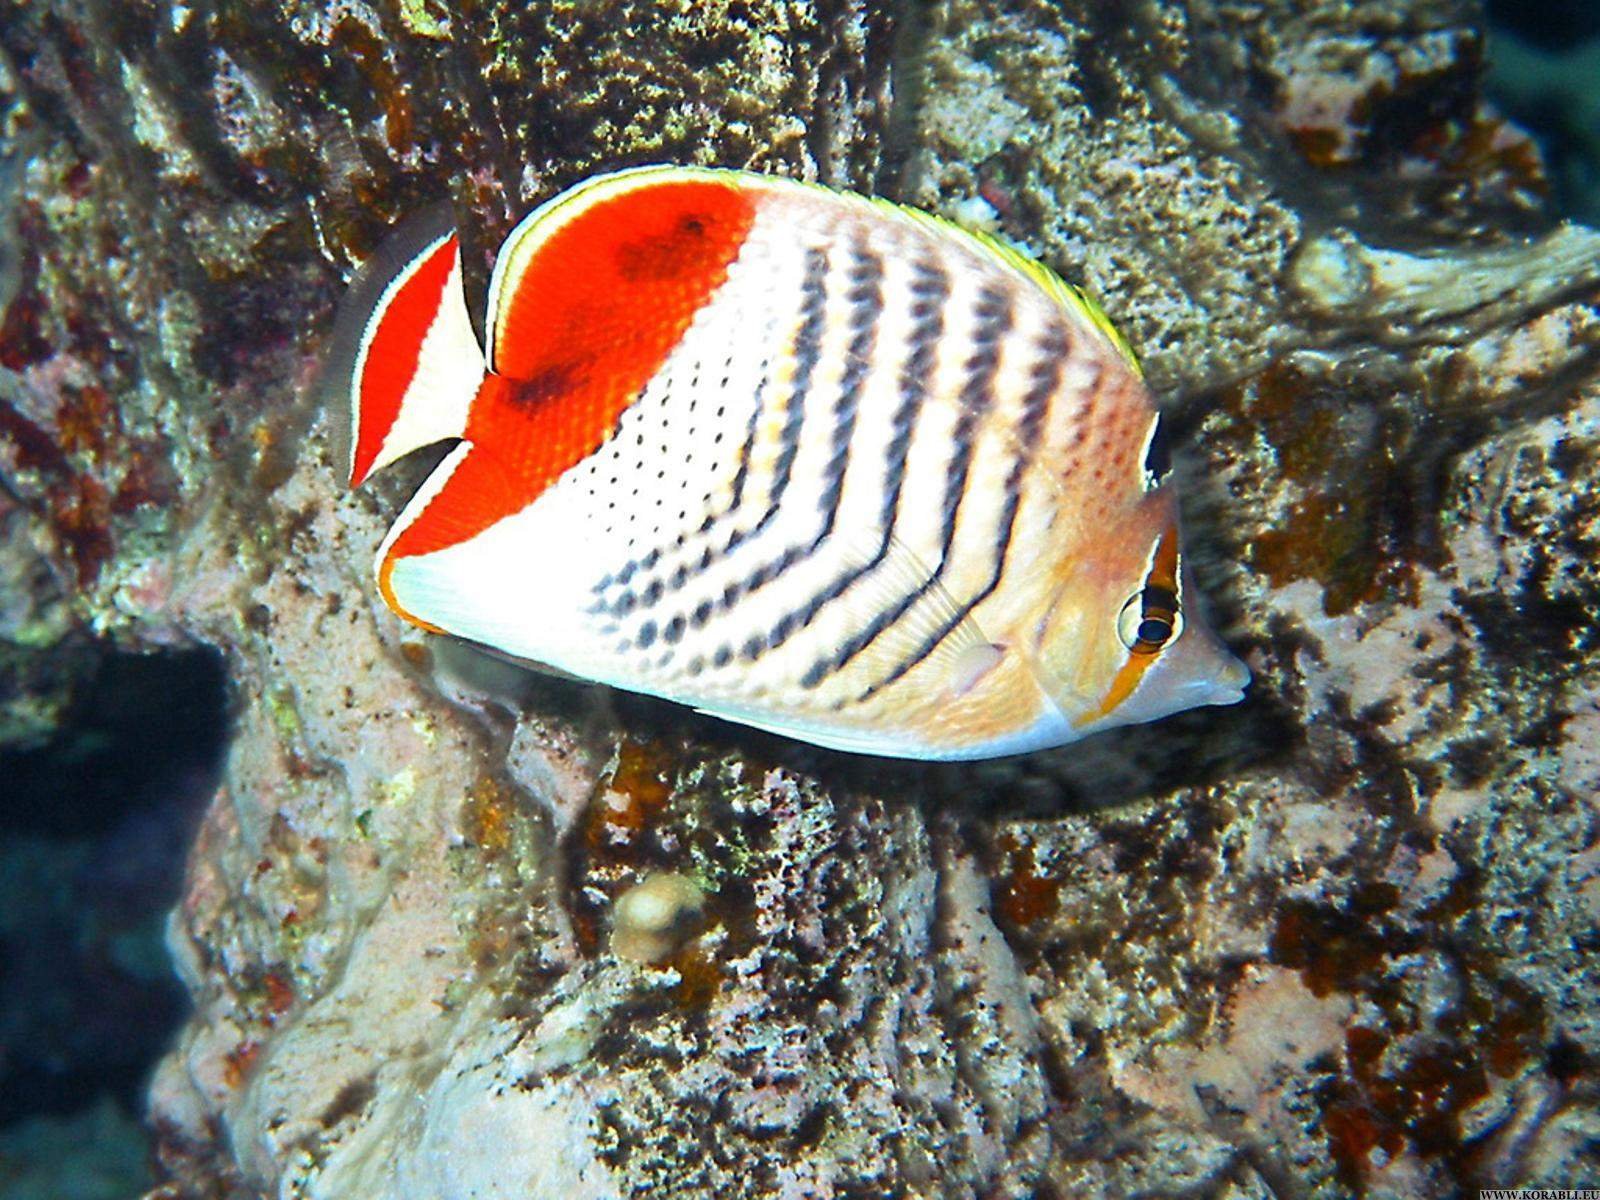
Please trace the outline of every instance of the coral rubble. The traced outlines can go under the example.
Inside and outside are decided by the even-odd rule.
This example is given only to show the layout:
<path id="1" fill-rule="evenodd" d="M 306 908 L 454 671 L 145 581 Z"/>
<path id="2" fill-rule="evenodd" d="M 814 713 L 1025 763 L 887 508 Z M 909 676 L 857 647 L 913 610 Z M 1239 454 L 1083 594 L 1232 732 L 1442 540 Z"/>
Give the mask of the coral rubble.
<path id="1" fill-rule="evenodd" d="M 0 264 L 0 519 L 8 538 L 0 607 L 0 739 L 40 737 L 90 636 L 130 646 L 206 644 L 224 655 L 238 714 L 224 774 L 195 844 L 168 942 L 197 1008 L 152 1088 L 164 1196 L 1446 1196 L 1493 1184 L 1576 1184 L 1595 1177 L 1600 1006 L 1587 965 L 1600 921 L 1600 234 L 1550 218 L 1538 151 L 1479 96 L 1484 40 L 1466 3 L 899 3 L 353 3 L 0 0 L 0 212 L 18 250 Z M 367 582 L 372 552 L 412 470 L 362 496 L 341 491 L 337 421 L 314 381 L 342 280 L 396 218 L 441 197 L 454 202 L 475 274 L 519 211 L 594 168 L 663 158 L 774 169 L 984 218 L 1098 295 L 1141 353 L 1178 429 L 1195 569 L 1257 676 L 1251 700 L 1016 762 L 937 770 L 846 762 L 638 700 L 527 676 L 395 624 Z M 697 914 L 639 953 L 616 953 L 612 923 L 660 878 Z"/>

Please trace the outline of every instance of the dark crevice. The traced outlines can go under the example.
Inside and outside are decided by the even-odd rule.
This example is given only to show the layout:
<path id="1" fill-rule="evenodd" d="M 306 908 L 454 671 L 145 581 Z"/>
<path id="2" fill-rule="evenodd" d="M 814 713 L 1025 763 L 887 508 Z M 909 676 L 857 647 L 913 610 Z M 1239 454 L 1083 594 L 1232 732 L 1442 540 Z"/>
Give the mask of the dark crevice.
<path id="1" fill-rule="evenodd" d="M 89 1108 L 107 1094 L 130 1112 L 140 1112 L 142 1088 L 186 1012 L 185 996 L 162 945 L 166 914 L 179 898 L 187 847 L 216 782 L 229 725 L 226 683 L 220 654 L 200 649 L 146 654 L 109 651 L 82 688 L 67 719 L 50 742 L 28 750 L 0 751 L 0 872 L 6 883 L 5 904 L 28 918 L 0 925 L 0 1126 L 41 1113 L 66 1114 Z"/>
<path id="2" fill-rule="evenodd" d="M 1527 3 L 1523 0 L 1488 0 L 1486 7 L 1490 23 L 1544 49 L 1565 50 L 1580 42 L 1600 37 L 1600 5 L 1565 2 Z"/>

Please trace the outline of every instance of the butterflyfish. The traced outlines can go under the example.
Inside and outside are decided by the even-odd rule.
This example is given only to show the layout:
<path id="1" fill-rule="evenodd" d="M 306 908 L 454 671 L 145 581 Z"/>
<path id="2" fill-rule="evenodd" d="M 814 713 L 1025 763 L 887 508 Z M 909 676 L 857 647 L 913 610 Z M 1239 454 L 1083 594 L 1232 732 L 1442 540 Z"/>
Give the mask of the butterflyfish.
<path id="1" fill-rule="evenodd" d="M 655 165 L 592 177 L 534 209 L 505 238 L 491 274 L 482 347 L 467 312 L 457 237 L 442 217 L 408 226 L 353 287 L 336 334 L 335 382 L 352 406 L 350 485 L 421 446 L 454 441 L 382 540 L 375 572 L 381 598 L 403 619 L 569 675 L 682 703 L 709 714 L 834 749 L 905 758 L 970 759 L 1026 752 L 1201 705 L 1237 702 L 1249 677 L 1194 610 L 1161 418 L 1132 352 L 1094 302 L 1005 243 L 910 208 L 756 173 Z"/>

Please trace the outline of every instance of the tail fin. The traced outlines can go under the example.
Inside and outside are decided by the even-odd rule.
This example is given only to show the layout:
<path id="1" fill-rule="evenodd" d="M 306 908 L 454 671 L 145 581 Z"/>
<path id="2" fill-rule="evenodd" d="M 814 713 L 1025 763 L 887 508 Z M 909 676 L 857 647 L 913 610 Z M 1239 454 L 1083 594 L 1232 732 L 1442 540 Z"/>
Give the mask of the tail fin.
<path id="1" fill-rule="evenodd" d="M 374 471 L 424 446 L 463 434 L 470 405 L 485 374 L 484 356 L 471 326 L 462 286 L 458 242 L 447 205 L 400 226 L 355 277 L 342 304 L 324 377 L 331 395 L 342 392 L 351 413 L 349 486 L 360 486 Z"/>

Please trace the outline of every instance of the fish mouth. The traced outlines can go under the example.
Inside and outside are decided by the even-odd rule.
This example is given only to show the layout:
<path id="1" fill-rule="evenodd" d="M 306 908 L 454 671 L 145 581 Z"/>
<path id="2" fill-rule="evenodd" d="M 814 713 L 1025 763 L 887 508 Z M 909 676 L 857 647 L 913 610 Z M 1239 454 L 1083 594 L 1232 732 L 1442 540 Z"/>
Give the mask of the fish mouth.
<path id="1" fill-rule="evenodd" d="M 1223 706 L 1237 704 L 1245 698 L 1247 689 L 1253 678 L 1250 668 L 1241 660 L 1228 654 L 1227 659 L 1220 667 L 1214 676 L 1194 680 L 1185 685 L 1185 690 L 1193 700 L 1194 705 L 1212 705 Z"/>
<path id="2" fill-rule="evenodd" d="M 1252 673 L 1247 665 L 1240 659 L 1230 656 L 1230 660 L 1215 681 L 1219 687 L 1227 688 L 1237 691 L 1241 696 L 1252 680 Z"/>

